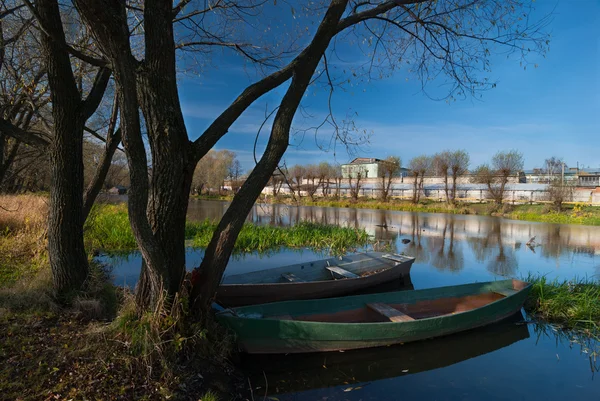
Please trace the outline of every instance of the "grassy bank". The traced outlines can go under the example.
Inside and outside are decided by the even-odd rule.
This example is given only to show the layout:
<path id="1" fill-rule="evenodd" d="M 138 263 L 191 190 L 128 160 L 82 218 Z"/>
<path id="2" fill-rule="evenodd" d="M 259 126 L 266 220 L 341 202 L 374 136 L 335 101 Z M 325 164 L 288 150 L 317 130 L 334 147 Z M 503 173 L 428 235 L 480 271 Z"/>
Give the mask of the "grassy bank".
<path id="1" fill-rule="evenodd" d="M 596 335 L 600 334 L 600 283 L 595 280 L 587 279 L 558 281 L 560 280 L 549 281 L 545 276 L 528 276 L 525 281 L 532 283 L 532 289 L 528 300 L 525 306 L 527 311 L 546 321 L 559 324 L 565 327 L 573 329 L 584 329 Z"/>
<path id="2" fill-rule="evenodd" d="M 331 207 L 402 211 L 415 212 L 494 216 L 502 217 L 511 219 L 552 223 L 588 225 L 600 225 L 600 207 L 589 206 L 580 204 L 565 204 L 562 211 L 555 211 L 547 204 L 523 205 L 513 205 L 508 203 L 503 205 L 497 205 L 493 203 L 460 203 L 454 206 L 441 202 L 425 200 L 416 205 L 407 200 L 392 199 L 386 203 L 377 199 L 367 198 L 360 198 L 357 202 L 347 198 L 337 199 L 317 199 L 313 201 L 305 197 L 295 201 L 288 197 L 282 197 L 275 199 L 269 196 L 263 200 L 268 203 L 277 203 L 293 205 L 298 204 L 308 206 Z"/>
<path id="3" fill-rule="evenodd" d="M 0 371 L 0 399 L 36 400 L 47 399 L 92 399 L 115 400 L 143 399 L 148 400 L 181 399 L 233 399 L 242 390 L 243 379 L 226 360 L 232 344 L 231 338 L 213 323 L 200 324 L 184 317 L 188 310 L 182 305 L 165 312 L 166 308 L 157 308 L 156 312 L 139 317 L 134 312 L 133 296 L 125 290 L 113 286 L 105 272 L 92 262 L 91 271 L 84 290 L 74 295 L 69 305 L 56 304 L 52 292 L 52 282 L 46 248 L 47 197 L 38 196 L 6 196 L 0 198 L 0 313 L 0 358 L 3 362 Z M 112 246 L 120 246 L 125 242 L 124 225 L 128 225 L 126 217 L 97 210 L 94 219 L 114 223 L 110 234 L 104 233 Z"/>
<path id="4" fill-rule="evenodd" d="M 300 248 L 309 248 L 319 250 L 329 250 L 333 253 L 343 253 L 354 247 L 365 245 L 370 241 L 366 231 L 330 225 L 325 225 L 306 222 L 302 222 L 292 227 L 281 227 L 265 226 L 246 223 L 241 231 L 236 243 L 234 252 L 251 252 L 256 251 L 263 252 L 277 249 L 281 247 Z M 95 208 L 86 226 L 85 235 L 87 249 L 97 249 L 107 251 L 129 251 L 137 247 L 128 219 L 126 205 L 103 205 Z M 186 237 L 194 247 L 207 247 L 217 226 L 216 222 L 206 220 L 201 222 L 187 222 L 186 227 Z"/>

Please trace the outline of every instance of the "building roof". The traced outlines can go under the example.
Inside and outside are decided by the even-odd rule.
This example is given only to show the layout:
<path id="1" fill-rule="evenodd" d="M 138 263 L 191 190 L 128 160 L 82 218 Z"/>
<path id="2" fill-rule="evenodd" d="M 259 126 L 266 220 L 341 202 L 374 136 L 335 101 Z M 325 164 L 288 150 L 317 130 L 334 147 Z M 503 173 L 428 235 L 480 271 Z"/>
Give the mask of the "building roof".
<path id="1" fill-rule="evenodd" d="M 380 162 L 383 162 L 383 160 L 375 158 L 370 158 L 358 157 L 351 161 L 349 164 L 368 164 Z"/>

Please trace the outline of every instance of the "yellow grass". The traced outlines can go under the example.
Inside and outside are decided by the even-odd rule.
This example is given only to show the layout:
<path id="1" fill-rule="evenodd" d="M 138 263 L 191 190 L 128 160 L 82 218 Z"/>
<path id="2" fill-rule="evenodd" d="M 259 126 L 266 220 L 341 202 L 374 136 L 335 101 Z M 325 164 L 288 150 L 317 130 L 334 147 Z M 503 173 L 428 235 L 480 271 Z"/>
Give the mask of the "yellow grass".
<path id="1" fill-rule="evenodd" d="M 24 276 L 30 278 L 36 275 L 42 267 L 47 266 L 46 240 L 47 200 L 46 196 L 32 195 L 0 195 L 0 287 L 6 287 L 11 286 Z"/>
<path id="2" fill-rule="evenodd" d="M 48 200 L 46 196 L 36 195 L 0 195 L 0 230 L 4 233 L 10 232 L 15 233 L 19 231 L 36 231 L 45 229 L 47 219 L 48 207 Z"/>

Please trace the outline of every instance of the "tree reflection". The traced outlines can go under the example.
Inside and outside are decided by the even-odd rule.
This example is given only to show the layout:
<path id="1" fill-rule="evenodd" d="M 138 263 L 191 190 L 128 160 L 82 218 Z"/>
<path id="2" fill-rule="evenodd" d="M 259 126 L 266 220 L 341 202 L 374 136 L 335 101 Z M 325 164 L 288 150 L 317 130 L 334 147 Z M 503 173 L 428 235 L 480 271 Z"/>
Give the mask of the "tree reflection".
<path id="1" fill-rule="evenodd" d="M 464 267 L 464 257 L 461 246 L 455 243 L 454 237 L 455 233 L 455 220 L 453 216 L 449 216 L 445 221 L 441 237 L 433 237 L 431 243 L 430 249 L 433 256 L 431 262 L 433 266 L 440 270 L 448 270 L 456 272 L 462 270 Z"/>
<path id="2" fill-rule="evenodd" d="M 427 262 L 429 259 L 429 252 L 423 247 L 422 240 L 422 228 L 420 223 L 420 219 L 419 214 L 415 213 L 411 215 L 411 241 L 406 247 L 405 253 L 410 256 L 415 257 L 415 261 L 423 263 Z"/>

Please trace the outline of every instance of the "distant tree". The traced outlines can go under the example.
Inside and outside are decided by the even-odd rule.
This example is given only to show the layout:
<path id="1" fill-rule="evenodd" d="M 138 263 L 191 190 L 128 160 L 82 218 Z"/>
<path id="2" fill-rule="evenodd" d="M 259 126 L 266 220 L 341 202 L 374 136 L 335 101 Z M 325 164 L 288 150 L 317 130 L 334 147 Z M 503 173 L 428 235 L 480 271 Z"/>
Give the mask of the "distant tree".
<path id="1" fill-rule="evenodd" d="M 225 181 L 229 175 L 235 158 L 235 153 L 228 150 L 224 150 L 218 151 L 212 150 L 197 164 L 192 181 L 192 189 L 196 194 L 201 194 L 203 190 L 207 190 L 210 195 L 210 190 L 215 190 L 220 191 Z"/>
<path id="2" fill-rule="evenodd" d="M 348 181 L 351 198 L 355 201 L 358 200 L 363 183 L 363 179 L 367 176 L 367 173 L 362 165 L 358 165 L 358 166 L 348 173 Z"/>
<path id="3" fill-rule="evenodd" d="M 271 187 L 272 195 L 273 197 L 277 197 L 279 194 L 282 186 L 285 181 L 285 179 L 283 175 L 278 171 L 275 171 L 270 180 L 268 185 Z"/>
<path id="4" fill-rule="evenodd" d="M 336 199 L 339 199 L 343 177 L 341 170 L 341 166 L 339 164 L 332 166 L 331 176 L 334 182 L 335 188 L 335 195 L 334 195 Z"/>
<path id="5" fill-rule="evenodd" d="M 420 201 L 420 195 L 423 190 L 424 184 L 424 177 L 427 172 L 431 170 L 431 158 L 425 155 L 421 155 L 414 158 L 410 160 L 408 168 L 409 168 L 413 177 L 413 189 L 412 202 L 415 204 Z"/>
<path id="6" fill-rule="evenodd" d="M 564 202 L 569 202 L 573 200 L 573 193 L 574 189 L 573 184 L 569 183 L 563 183 L 559 177 L 554 177 L 550 182 L 547 189 L 546 196 L 546 200 L 550 202 L 558 212 L 562 211 Z"/>
<path id="7" fill-rule="evenodd" d="M 494 155 L 491 165 L 485 164 L 479 166 L 474 170 L 472 181 L 478 183 L 485 184 L 488 188 L 489 197 L 499 204 L 502 204 L 505 194 L 506 186 L 509 180 L 510 176 L 517 174 L 523 169 L 523 157 L 521 153 L 515 150 L 505 152 L 499 152 Z"/>
<path id="8" fill-rule="evenodd" d="M 305 167 L 305 172 L 306 184 L 302 185 L 304 189 L 310 198 L 314 201 L 316 193 L 320 187 L 322 182 L 319 178 L 319 169 L 318 165 L 311 164 Z"/>
<path id="9" fill-rule="evenodd" d="M 306 167 L 299 165 L 295 165 L 289 169 L 289 176 L 292 179 L 288 181 L 288 185 L 289 185 L 292 192 L 296 192 L 299 198 L 301 198 L 301 194 L 303 182 L 303 180 L 306 175 Z"/>
<path id="10" fill-rule="evenodd" d="M 550 185 L 557 174 L 561 173 L 564 163 L 563 159 L 555 156 L 552 156 L 544 161 L 545 166 L 544 171 L 547 176 L 547 181 Z"/>
<path id="11" fill-rule="evenodd" d="M 243 174 L 243 170 L 240 163 L 238 159 L 234 156 L 231 164 L 229 167 L 229 178 L 231 182 L 232 191 L 237 192 L 237 191 L 241 185 L 241 178 Z"/>
<path id="12" fill-rule="evenodd" d="M 385 159 L 381 165 L 381 175 L 379 184 L 380 194 L 381 199 L 384 203 L 388 201 L 391 185 L 393 178 L 398 176 L 400 172 L 401 168 L 401 159 L 396 156 L 390 156 Z"/>
<path id="13" fill-rule="evenodd" d="M 322 191 L 323 197 L 328 196 L 329 192 L 330 184 L 330 180 L 332 176 L 332 167 L 329 163 L 325 162 L 320 162 L 317 168 L 317 172 Z"/>
<path id="14" fill-rule="evenodd" d="M 456 202 L 456 197 L 457 181 L 458 177 L 462 176 L 468 172 L 469 163 L 470 159 L 469 155 L 466 151 L 462 150 L 457 150 L 455 151 L 449 152 L 449 168 L 451 173 L 452 179 L 452 186 L 450 199 L 453 204 L 457 203 Z"/>
<path id="15" fill-rule="evenodd" d="M 450 151 L 446 151 L 435 154 L 432 159 L 432 164 L 431 168 L 434 174 L 435 175 L 443 177 L 446 201 L 449 205 L 450 203 L 449 180 L 450 156 Z"/>

